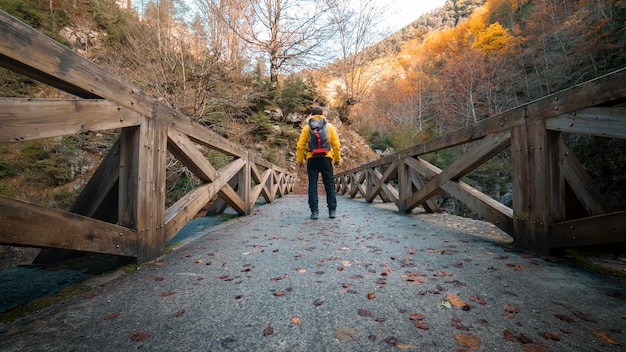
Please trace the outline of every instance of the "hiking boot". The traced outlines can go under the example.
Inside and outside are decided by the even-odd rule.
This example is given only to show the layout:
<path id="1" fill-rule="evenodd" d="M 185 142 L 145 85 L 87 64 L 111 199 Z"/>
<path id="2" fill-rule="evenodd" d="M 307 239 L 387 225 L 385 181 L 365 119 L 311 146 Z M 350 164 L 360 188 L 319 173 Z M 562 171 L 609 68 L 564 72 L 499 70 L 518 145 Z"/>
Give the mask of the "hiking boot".
<path id="1" fill-rule="evenodd" d="M 335 209 L 329 209 L 329 218 L 336 218 L 336 213 Z"/>
<path id="2" fill-rule="evenodd" d="M 318 219 L 319 217 L 319 213 L 316 211 L 312 211 L 311 214 L 310 218 L 313 219 Z"/>

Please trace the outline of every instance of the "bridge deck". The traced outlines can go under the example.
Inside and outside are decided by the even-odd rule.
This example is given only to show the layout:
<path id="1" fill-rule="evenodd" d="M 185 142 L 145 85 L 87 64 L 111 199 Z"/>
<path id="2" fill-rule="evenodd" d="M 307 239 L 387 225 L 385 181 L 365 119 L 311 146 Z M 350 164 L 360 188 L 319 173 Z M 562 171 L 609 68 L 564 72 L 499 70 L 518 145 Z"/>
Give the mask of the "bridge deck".
<path id="1" fill-rule="evenodd" d="M 236 218 L 196 234 L 179 247 L 136 271 L 94 284 L 92 293 L 70 299 L 15 322 L 0 324 L 0 350 L 5 351 L 129 350 L 172 351 L 358 351 L 391 350 L 393 342 L 399 347 L 415 346 L 421 351 L 453 351 L 480 342 L 483 350 L 522 351 L 521 343 L 532 341 L 554 351 L 618 351 L 621 347 L 609 343 L 609 336 L 624 344 L 626 340 L 626 285 L 555 261 L 515 251 L 500 231 L 483 223 L 440 214 L 403 214 L 339 196 L 338 219 L 309 220 L 305 194 L 284 196 L 271 205 L 256 207 L 249 216 Z"/>

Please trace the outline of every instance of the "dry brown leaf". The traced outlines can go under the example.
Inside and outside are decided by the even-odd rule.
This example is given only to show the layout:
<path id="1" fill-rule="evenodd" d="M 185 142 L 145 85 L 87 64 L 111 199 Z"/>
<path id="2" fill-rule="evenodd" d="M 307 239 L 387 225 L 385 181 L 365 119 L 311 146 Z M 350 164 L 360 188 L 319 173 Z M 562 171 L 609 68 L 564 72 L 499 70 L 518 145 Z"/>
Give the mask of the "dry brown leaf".
<path id="1" fill-rule="evenodd" d="M 426 317 L 422 314 L 418 313 L 411 313 L 409 316 L 410 320 L 417 321 L 422 320 Z"/>
<path id="2" fill-rule="evenodd" d="M 277 290 L 279 291 L 276 291 L 272 294 L 275 296 L 282 296 L 286 293 L 282 290 Z"/>
<path id="3" fill-rule="evenodd" d="M 480 338 L 476 336 L 469 335 L 461 333 L 455 334 L 455 338 L 458 343 L 464 347 L 471 348 L 469 349 L 475 350 L 479 349 L 482 345 L 482 342 Z"/>
<path id="4" fill-rule="evenodd" d="M 293 316 L 291 319 L 291 323 L 295 325 L 300 325 L 301 323 L 301 318 L 298 316 Z"/>
<path id="5" fill-rule="evenodd" d="M 446 297 L 450 302 L 453 306 L 462 307 L 468 306 L 466 305 L 468 304 L 464 301 L 460 300 L 458 296 L 456 294 L 452 293 L 448 294 L 447 293 Z"/>
<path id="6" fill-rule="evenodd" d="M 262 336 L 268 336 L 272 335 L 274 331 L 273 329 L 274 328 L 270 326 L 272 325 L 268 325 L 263 331 Z"/>
<path id="7" fill-rule="evenodd" d="M 575 319 L 574 319 L 570 317 L 565 315 L 555 314 L 555 317 L 563 321 L 570 323 L 575 322 Z"/>
<path id="8" fill-rule="evenodd" d="M 610 344 L 616 345 L 620 345 L 619 341 L 618 341 L 610 335 L 604 332 L 594 332 L 593 334 L 600 339 Z"/>
<path id="9" fill-rule="evenodd" d="M 578 318 L 588 322 L 597 322 L 592 316 L 578 311 L 574 311 L 573 314 L 574 316 L 578 317 Z"/>
<path id="10" fill-rule="evenodd" d="M 371 312 L 370 312 L 366 309 L 359 308 L 358 311 L 358 315 L 365 317 L 372 317 Z"/>
<path id="11" fill-rule="evenodd" d="M 470 300 L 477 303 L 482 305 L 486 305 L 486 302 L 482 297 L 478 296 L 470 296 Z"/>
<path id="12" fill-rule="evenodd" d="M 550 332 L 543 332 L 539 333 L 539 335 L 548 340 L 560 341 L 561 340 L 560 336 Z"/>
<path id="13" fill-rule="evenodd" d="M 369 292 L 368 294 L 368 298 L 371 300 L 373 300 L 376 296 L 374 292 Z"/>
<path id="14" fill-rule="evenodd" d="M 185 312 L 185 310 L 180 310 L 176 312 L 173 315 L 173 317 L 176 317 L 174 318 L 182 316 Z"/>
<path id="15" fill-rule="evenodd" d="M 503 307 L 504 310 L 510 313 L 517 313 L 517 309 L 515 305 L 511 304 L 508 304 Z"/>
<path id="16" fill-rule="evenodd" d="M 527 343 L 521 345 L 522 351 L 527 352 L 551 352 L 551 350 L 544 346 L 540 344 L 536 343 Z"/>
<path id="17" fill-rule="evenodd" d="M 112 313 L 108 315 L 103 318 L 104 320 L 108 320 L 116 318 L 121 315 L 120 314 L 119 312 L 115 312 L 113 313 Z"/>
<path id="18" fill-rule="evenodd" d="M 150 337 L 151 336 L 147 333 L 143 332 L 137 332 L 139 333 L 132 334 L 130 338 L 133 341 L 141 341 L 146 339 Z"/>
<path id="19" fill-rule="evenodd" d="M 425 322 L 422 320 L 416 320 L 418 321 L 414 321 L 414 325 L 419 329 L 424 330 L 429 330 L 430 328 L 429 324 Z"/>
<path id="20" fill-rule="evenodd" d="M 176 293 L 172 291 L 168 291 L 163 293 L 162 292 L 161 296 L 164 297 L 170 296 Z"/>
<path id="21" fill-rule="evenodd" d="M 400 343 L 396 345 L 397 348 L 402 349 L 416 349 L 419 347 L 411 344 L 401 343 Z"/>

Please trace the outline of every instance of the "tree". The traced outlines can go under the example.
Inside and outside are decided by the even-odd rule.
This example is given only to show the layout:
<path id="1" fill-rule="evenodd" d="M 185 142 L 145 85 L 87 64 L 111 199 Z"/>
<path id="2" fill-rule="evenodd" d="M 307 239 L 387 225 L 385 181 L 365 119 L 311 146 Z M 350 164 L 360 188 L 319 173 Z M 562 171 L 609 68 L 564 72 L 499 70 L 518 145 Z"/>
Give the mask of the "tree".
<path id="1" fill-rule="evenodd" d="M 329 7 L 331 20 L 335 27 L 341 54 L 334 66 L 336 70 L 335 75 L 341 77 L 343 87 L 336 107 L 340 113 L 340 119 L 345 122 L 349 122 L 350 107 L 359 102 L 371 87 L 379 71 L 371 65 L 375 57 L 375 53 L 370 46 L 379 38 L 375 29 L 378 24 L 379 18 L 378 13 L 382 12 L 375 0 L 330 0 L 326 0 Z"/>
<path id="2" fill-rule="evenodd" d="M 263 53 L 269 59 L 270 75 L 270 80 L 273 86 L 277 87 L 280 70 L 286 70 L 287 66 L 297 66 L 306 63 L 311 64 L 314 59 L 318 60 L 327 56 L 327 52 L 320 49 L 333 34 L 331 24 L 328 19 L 328 8 L 321 0 L 197 0 L 200 7 L 213 14 L 241 40 L 250 46 L 251 50 Z M 237 4 L 235 9 L 227 4 Z"/>

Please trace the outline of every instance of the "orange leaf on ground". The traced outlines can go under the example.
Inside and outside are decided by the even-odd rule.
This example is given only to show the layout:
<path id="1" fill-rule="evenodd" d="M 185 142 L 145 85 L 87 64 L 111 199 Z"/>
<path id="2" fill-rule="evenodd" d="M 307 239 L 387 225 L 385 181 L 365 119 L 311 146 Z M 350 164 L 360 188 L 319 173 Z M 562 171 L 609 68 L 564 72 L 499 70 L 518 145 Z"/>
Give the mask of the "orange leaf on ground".
<path id="1" fill-rule="evenodd" d="M 116 313 L 112 313 L 108 315 L 103 318 L 104 320 L 108 320 L 116 318 L 121 315 L 120 314 L 119 312 L 114 312 Z"/>
<path id="2" fill-rule="evenodd" d="M 517 309 L 515 305 L 511 304 L 508 304 L 503 307 L 504 310 L 510 313 L 517 313 Z"/>
<path id="3" fill-rule="evenodd" d="M 521 347 L 523 352 L 551 352 L 551 350 L 544 346 L 540 344 L 536 343 L 528 343 L 526 344 L 522 344 Z"/>
<path id="4" fill-rule="evenodd" d="M 291 323 L 295 325 L 300 325 L 301 323 L 301 318 L 298 316 L 293 316 L 291 319 Z"/>
<path id="5" fill-rule="evenodd" d="M 150 337 L 151 336 L 147 333 L 143 332 L 139 332 L 134 334 L 129 338 L 133 341 L 141 341 L 146 339 Z"/>
<path id="6" fill-rule="evenodd" d="M 594 335 L 599 338 L 608 343 L 615 345 L 620 345 L 619 341 L 618 341 L 610 335 L 604 332 L 594 332 Z"/>
<path id="7" fill-rule="evenodd" d="M 475 350 L 479 349 L 482 345 L 482 342 L 480 338 L 476 336 L 469 335 L 461 333 L 455 335 L 455 337 L 456 341 L 464 347 L 471 348 L 469 349 Z"/>
<path id="8" fill-rule="evenodd" d="M 368 294 L 368 298 L 371 300 L 373 300 L 376 296 L 374 292 L 369 292 Z"/>
<path id="9" fill-rule="evenodd" d="M 416 349 L 419 347 L 411 344 L 401 343 L 400 343 L 396 345 L 397 348 L 402 349 Z"/>
<path id="10" fill-rule="evenodd" d="M 272 294 L 275 296 L 282 296 L 286 293 L 284 291 L 280 290 L 276 291 Z"/>
<path id="11" fill-rule="evenodd" d="M 450 302 L 453 306 L 462 307 L 468 306 L 466 305 L 468 304 L 464 301 L 460 300 L 458 296 L 456 294 L 452 293 L 449 294 L 445 296 Z"/>
<path id="12" fill-rule="evenodd" d="M 538 334 L 548 340 L 560 341 L 560 336 L 550 332 L 542 332 Z"/>
<path id="13" fill-rule="evenodd" d="M 178 317 L 182 316 L 185 312 L 185 310 L 180 310 L 176 312 L 173 315 L 173 317 Z"/>
<path id="14" fill-rule="evenodd" d="M 170 291 L 166 292 L 165 292 L 160 295 L 163 297 L 165 297 L 173 295 L 176 292 Z"/>

